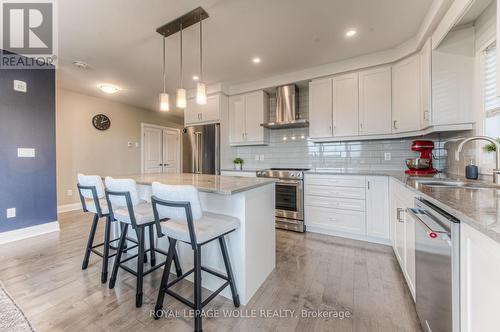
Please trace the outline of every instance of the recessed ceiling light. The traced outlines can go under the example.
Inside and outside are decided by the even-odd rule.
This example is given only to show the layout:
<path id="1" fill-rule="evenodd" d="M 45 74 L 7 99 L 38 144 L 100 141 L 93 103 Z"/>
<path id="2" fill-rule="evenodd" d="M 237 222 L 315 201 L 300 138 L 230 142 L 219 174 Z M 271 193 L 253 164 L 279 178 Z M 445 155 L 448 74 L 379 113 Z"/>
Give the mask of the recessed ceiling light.
<path id="1" fill-rule="evenodd" d="M 261 59 L 258 57 L 254 57 L 252 60 L 252 62 L 257 64 L 261 62 Z"/>
<path id="2" fill-rule="evenodd" d="M 194 75 L 192 78 L 194 81 L 198 81 L 199 80 L 199 76 Z"/>
<path id="3" fill-rule="evenodd" d="M 102 91 L 108 94 L 113 94 L 121 90 L 121 88 L 115 85 L 106 83 L 102 83 L 104 84 L 99 84 L 97 87 Z"/>
<path id="4" fill-rule="evenodd" d="M 89 65 L 86 63 L 82 61 L 74 61 L 72 62 L 75 67 L 82 69 L 88 69 Z"/>
<path id="5" fill-rule="evenodd" d="M 345 35 L 347 36 L 345 37 L 351 37 L 355 35 L 356 35 L 357 31 L 353 29 L 349 30 L 348 30 Z"/>

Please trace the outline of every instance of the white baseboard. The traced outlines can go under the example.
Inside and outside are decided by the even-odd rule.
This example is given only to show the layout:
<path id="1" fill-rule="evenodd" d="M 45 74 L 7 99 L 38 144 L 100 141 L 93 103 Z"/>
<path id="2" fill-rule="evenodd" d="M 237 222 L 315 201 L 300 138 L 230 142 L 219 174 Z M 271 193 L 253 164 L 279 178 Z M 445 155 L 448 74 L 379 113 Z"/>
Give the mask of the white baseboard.
<path id="1" fill-rule="evenodd" d="M 45 234 L 53 232 L 57 232 L 60 230 L 58 221 L 53 221 L 55 222 L 51 222 L 33 226 L 19 229 L 0 233 L 0 244 L 3 244 L 12 242 Z"/>
<path id="2" fill-rule="evenodd" d="M 57 208 L 57 213 L 61 213 L 78 210 L 79 209 L 81 209 L 81 204 L 79 201 L 78 203 L 74 203 L 62 205 L 58 205 Z"/>

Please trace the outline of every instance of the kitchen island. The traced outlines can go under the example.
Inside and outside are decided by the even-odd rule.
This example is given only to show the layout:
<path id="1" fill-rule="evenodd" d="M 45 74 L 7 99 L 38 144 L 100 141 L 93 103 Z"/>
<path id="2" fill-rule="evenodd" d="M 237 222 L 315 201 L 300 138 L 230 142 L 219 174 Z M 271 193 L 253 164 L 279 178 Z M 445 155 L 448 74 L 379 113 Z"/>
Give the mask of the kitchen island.
<path id="1" fill-rule="evenodd" d="M 132 178 L 138 183 L 140 199 L 151 202 L 151 184 L 156 181 L 164 184 L 175 185 L 193 185 L 199 190 L 202 209 L 206 211 L 233 216 L 240 220 L 240 228 L 225 237 L 241 304 L 246 304 L 255 293 L 275 267 L 275 229 L 274 224 L 275 204 L 274 179 L 229 177 L 215 175 L 195 174 L 146 174 L 122 176 L 114 176 L 118 178 Z M 202 264 L 225 275 L 224 264 L 218 242 L 214 241 L 202 247 Z M 185 272 L 193 267 L 193 255 L 191 247 L 187 244 L 178 242 L 177 248 L 182 268 Z M 223 281 L 207 273 L 202 272 L 202 284 L 204 288 L 214 291 L 222 285 Z M 160 238 L 157 243 L 157 247 L 168 250 L 168 242 L 166 238 Z M 227 287 L 221 294 L 231 300 L 232 296 Z M 115 232 L 120 228 L 116 224 Z"/>

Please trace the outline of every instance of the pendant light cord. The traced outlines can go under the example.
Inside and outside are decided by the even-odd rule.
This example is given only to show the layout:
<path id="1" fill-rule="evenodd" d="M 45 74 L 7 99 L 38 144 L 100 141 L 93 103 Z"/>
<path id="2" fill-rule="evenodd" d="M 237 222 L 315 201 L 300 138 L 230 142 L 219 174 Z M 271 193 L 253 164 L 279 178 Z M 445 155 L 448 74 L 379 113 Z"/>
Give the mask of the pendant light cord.
<path id="1" fill-rule="evenodd" d="M 183 86 L 183 52 L 182 48 L 183 42 L 183 31 L 182 22 L 180 25 L 180 88 L 184 87 Z"/>
<path id="2" fill-rule="evenodd" d="M 200 18 L 199 24 L 200 22 L 200 34 L 199 38 L 200 46 L 200 81 L 203 82 L 203 65 L 202 61 L 203 57 L 202 48 L 202 15 L 200 11 L 199 20 Z"/>
<path id="3" fill-rule="evenodd" d="M 164 34 L 163 37 L 163 93 L 166 93 L 166 39 Z"/>

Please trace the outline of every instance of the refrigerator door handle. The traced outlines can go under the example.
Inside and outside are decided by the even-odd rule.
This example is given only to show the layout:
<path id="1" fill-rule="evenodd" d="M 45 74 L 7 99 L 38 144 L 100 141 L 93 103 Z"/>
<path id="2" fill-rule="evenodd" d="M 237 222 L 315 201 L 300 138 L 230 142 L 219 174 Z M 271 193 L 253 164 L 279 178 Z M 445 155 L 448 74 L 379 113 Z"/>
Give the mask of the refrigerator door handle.
<path id="1" fill-rule="evenodd" d="M 201 132 L 195 132 L 195 145 L 196 143 L 195 152 L 195 173 L 197 174 L 201 174 L 201 167 L 203 164 L 202 157 L 203 159 L 203 143 L 202 141 L 203 137 Z"/>
<path id="2" fill-rule="evenodd" d="M 216 136 L 215 141 L 215 150 L 216 154 L 215 159 L 215 173 L 216 175 L 220 175 L 220 127 L 221 126 L 217 125 L 215 127 L 215 132 Z"/>

